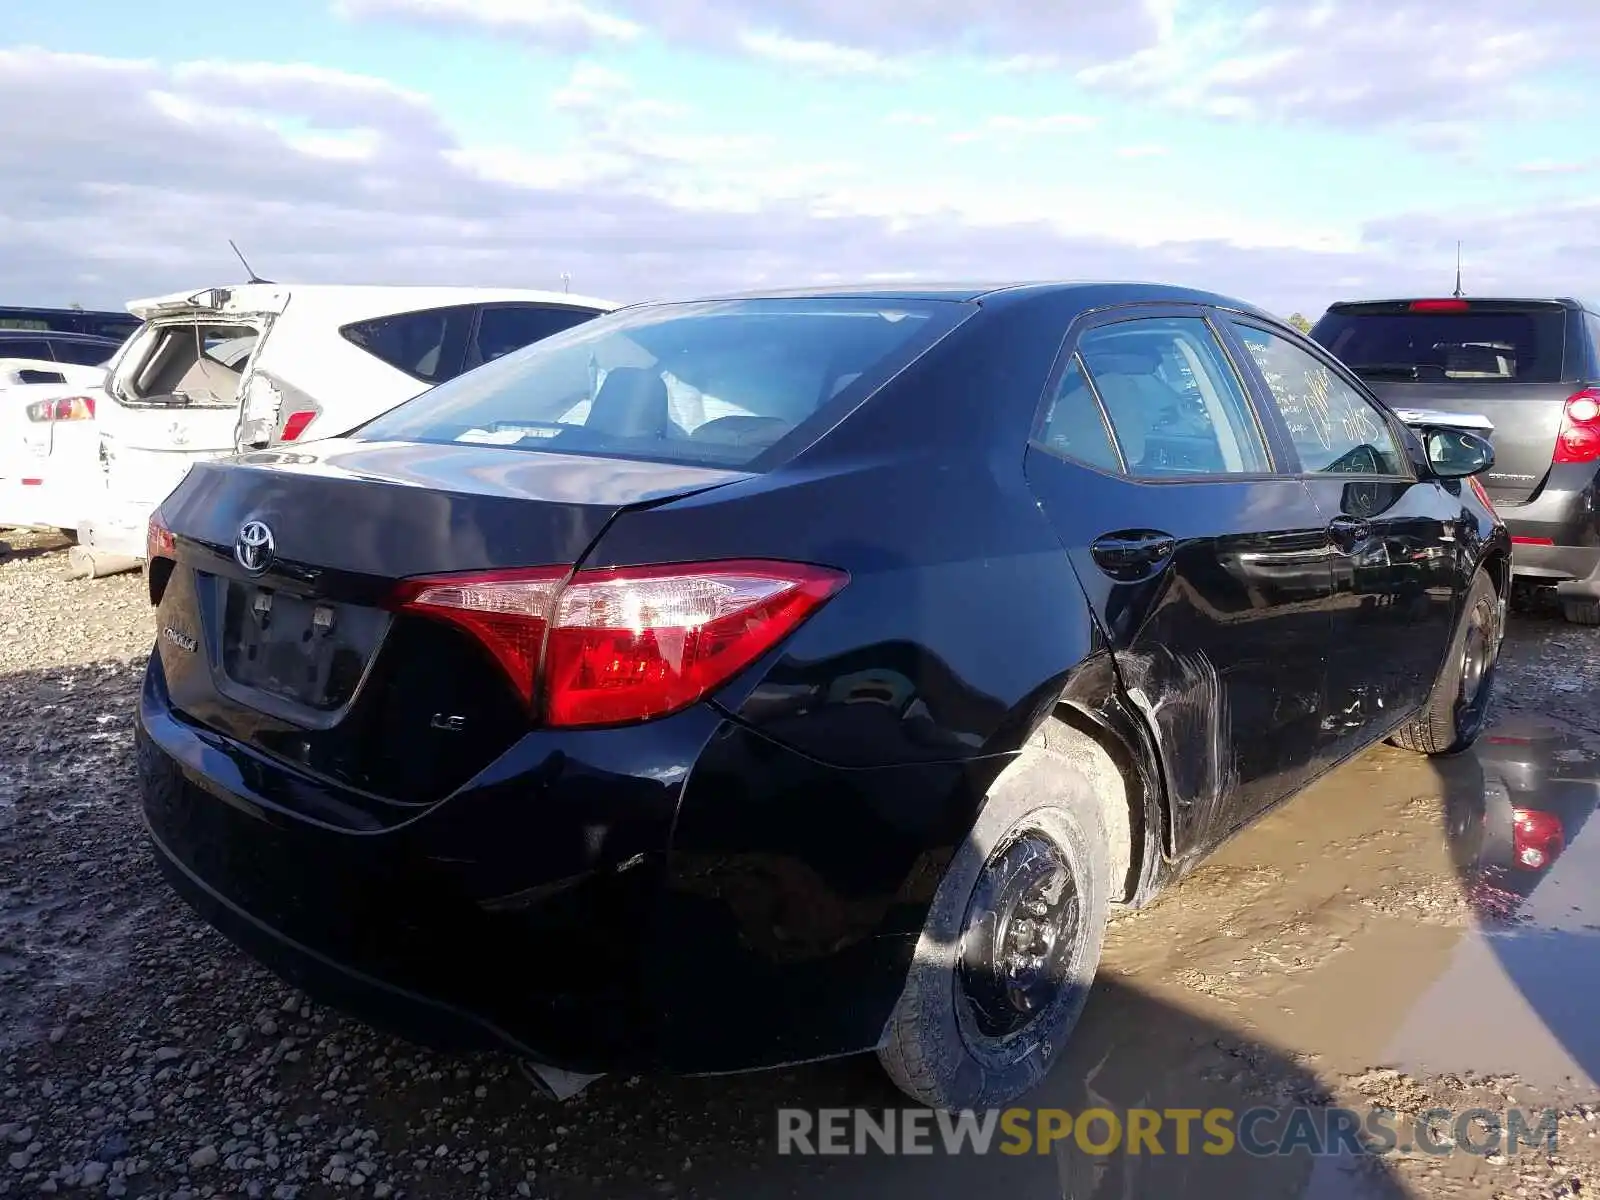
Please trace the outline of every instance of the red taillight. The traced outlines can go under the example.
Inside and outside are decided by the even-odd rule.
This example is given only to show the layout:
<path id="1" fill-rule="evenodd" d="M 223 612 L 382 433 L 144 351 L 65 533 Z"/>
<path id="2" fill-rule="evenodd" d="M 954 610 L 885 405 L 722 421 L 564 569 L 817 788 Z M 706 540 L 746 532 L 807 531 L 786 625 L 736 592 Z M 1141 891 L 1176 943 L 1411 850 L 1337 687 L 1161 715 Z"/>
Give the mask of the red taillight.
<path id="1" fill-rule="evenodd" d="M 1552 463 L 1588 463 L 1600 459 L 1600 389 L 1589 388 L 1575 394 L 1566 401 L 1552 459 Z"/>
<path id="2" fill-rule="evenodd" d="M 1518 536 L 1514 535 L 1510 539 L 1513 544 L 1517 544 L 1543 546 L 1554 546 L 1553 539 L 1541 537 L 1527 536 Z"/>
<path id="3" fill-rule="evenodd" d="M 27 419 L 36 423 L 56 421 L 91 420 L 95 415 L 95 400 L 89 396 L 79 396 L 34 402 L 26 407 Z"/>
<path id="4" fill-rule="evenodd" d="M 147 525 L 146 558 L 147 564 L 159 558 L 174 559 L 176 554 L 174 536 L 157 513 L 152 515 Z"/>
<path id="5" fill-rule="evenodd" d="M 530 703 L 550 615 L 562 584 L 570 572 L 568 568 L 550 567 L 527 570 L 475 573 L 404 581 L 391 599 L 392 608 L 423 615 L 455 625 L 477 638 L 499 663 L 525 703 Z"/>
<path id="6" fill-rule="evenodd" d="M 542 680 L 538 707 L 546 725 L 566 727 L 630 723 L 670 715 L 701 699 L 777 644 L 849 580 L 843 572 L 802 564 L 743 560 L 577 572 L 557 567 L 505 573 L 480 573 L 407 581 L 393 597 L 393 608 L 450 622 L 475 636 L 494 656 L 523 699 L 533 708 L 535 680 Z"/>
<path id="7" fill-rule="evenodd" d="M 1412 301 L 1408 306 L 1409 310 L 1415 312 L 1461 312 L 1468 311 L 1470 306 L 1468 301 L 1456 298 L 1447 299 L 1421 299 Z"/>
<path id="8" fill-rule="evenodd" d="M 578 573 L 561 595 L 545 661 L 545 718 L 555 726 L 613 724 L 666 715 L 695 702 L 769 650 L 844 584 L 843 573 L 798 564 L 746 561 Z"/>
<path id="9" fill-rule="evenodd" d="M 1513 858 L 1516 865 L 1531 870 L 1541 870 L 1553 863 L 1564 848 L 1564 829 L 1559 819 L 1550 813 L 1519 808 L 1513 810 Z"/>
<path id="10" fill-rule="evenodd" d="M 294 441 L 301 435 L 318 414 L 315 410 L 303 410 L 294 412 L 288 415 L 284 422 L 281 437 L 282 441 Z"/>

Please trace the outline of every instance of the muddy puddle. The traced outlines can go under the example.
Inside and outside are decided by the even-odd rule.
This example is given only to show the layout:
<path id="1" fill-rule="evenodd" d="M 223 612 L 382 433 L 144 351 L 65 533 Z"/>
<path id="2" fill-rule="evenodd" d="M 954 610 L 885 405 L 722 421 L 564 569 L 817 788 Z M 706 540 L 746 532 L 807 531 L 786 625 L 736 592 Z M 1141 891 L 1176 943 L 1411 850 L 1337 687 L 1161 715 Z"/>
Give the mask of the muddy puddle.
<path id="1" fill-rule="evenodd" d="M 1498 719 L 1474 752 L 1450 760 L 1432 760 L 1384 747 L 1336 773 L 1232 843 L 1149 910 L 1118 920 L 1108 946 L 1105 970 L 1171 999 L 1190 995 L 1277 1044 L 1314 1046 L 1325 1069 L 1357 1069 L 1375 1062 L 1430 1073 L 1516 1073 L 1533 1087 L 1600 1091 L 1600 1030 L 1592 1000 L 1600 983 L 1600 828 L 1588 828 L 1600 793 L 1600 756 L 1588 735 L 1553 719 L 1511 713 Z"/>
<path id="2" fill-rule="evenodd" d="M 1475 752 L 1442 764 L 1384 746 L 1336 773 L 1237 838 L 1151 908 L 1120 916 L 1112 927 L 1096 991 L 1063 1061 L 1026 1103 L 1035 1109 L 1108 1110 L 1124 1121 L 1124 1143 L 1113 1153 L 1085 1153 L 1069 1136 L 1043 1153 L 856 1157 L 729 1190 L 738 1195 L 1111 1197 L 1293 1197 L 1317 1200 L 1389 1196 L 1535 1197 L 1593 1195 L 1600 1186 L 1596 1112 L 1600 1070 L 1600 822 L 1589 823 L 1600 796 L 1600 755 L 1591 734 L 1559 721 L 1512 712 L 1500 717 Z M 1261 1127 L 1269 1144 L 1297 1105 L 1311 1112 L 1392 1110 L 1393 1144 L 1386 1153 L 1206 1154 L 1199 1114 L 1223 1108 L 1237 1117 L 1260 1105 L 1277 1113 Z M 1172 1121 L 1164 1116 L 1156 1152 L 1129 1153 L 1125 1126 L 1136 1109 L 1195 1112 L 1191 1152 L 1179 1153 Z M 1548 1108 L 1559 1112 L 1559 1144 L 1507 1148 L 1506 1124 L 1515 1108 L 1533 1125 Z M 1451 1151 L 1459 1115 L 1486 1109 L 1502 1122 L 1498 1150 L 1481 1124 L 1468 1131 L 1481 1152 Z M 833 1103 L 894 1105 L 893 1097 L 871 1093 L 840 1100 L 833 1080 Z M 1421 1146 L 1417 1118 L 1439 1108 L 1426 1130 L 1433 1149 Z"/>

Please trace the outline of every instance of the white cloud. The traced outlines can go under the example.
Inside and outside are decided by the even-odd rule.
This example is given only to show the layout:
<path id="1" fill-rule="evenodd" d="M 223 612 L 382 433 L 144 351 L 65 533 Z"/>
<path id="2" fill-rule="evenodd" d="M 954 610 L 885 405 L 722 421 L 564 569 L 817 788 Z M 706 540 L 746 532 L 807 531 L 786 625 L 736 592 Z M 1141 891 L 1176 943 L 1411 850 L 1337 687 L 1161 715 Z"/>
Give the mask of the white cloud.
<path id="1" fill-rule="evenodd" d="M 1163 157 L 1169 154 L 1169 149 L 1165 146 L 1154 144 L 1134 144 L 1119 147 L 1116 151 L 1117 156 L 1126 159 L 1142 159 Z"/>
<path id="2" fill-rule="evenodd" d="M 1107 5 L 1047 4 L 1032 0 L 993 0 L 977 7 L 966 0 L 899 0 L 892 4 L 864 3 L 860 0 L 786 0 L 780 5 L 761 0 L 502 0 L 332 0 L 335 10 L 354 17 L 395 19 L 470 30 L 513 33 L 557 49 L 586 48 L 604 39 L 601 22 L 615 40 L 635 37 L 641 30 L 675 43 L 730 49 L 798 65 L 853 64 L 854 70 L 929 53 L 955 51 L 997 58 L 1036 54 L 1040 46 L 1059 47 L 1060 58 L 1081 63 L 1130 53 L 1156 36 L 1167 0 L 1129 0 Z"/>
<path id="3" fill-rule="evenodd" d="M 522 37 L 558 49 L 579 49 L 606 43 L 626 43 L 635 40 L 643 31 L 639 23 L 576 0 L 334 0 L 333 11 L 347 18 L 391 17 L 437 28 L 462 27 Z"/>
<path id="4" fill-rule="evenodd" d="M 1600 6 L 1576 0 L 1526 0 L 1511 10 L 1498 0 L 1317 0 L 1313 3 L 1257 3 L 1241 21 L 1215 8 L 1174 8 L 1151 43 L 1125 56 L 1081 69 L 1076 76 L 1084 84 L 1218 116 L 1257 119 L 1293 119 L 1352 126 L 1438 122 L 1531 112 L 1559 85 L 1559 68 L 1581 63 L 1600 35 Z M 1587 105 L 1587 88 L 1570 96 Z"/>
<path id="5" fill-rule="evenodd" d="M 904 63 L 887 59 L 875 52 L 825 41 L 800 39 L 771 31 L 746 31 L 739 36 L 739 45 L 753 56 L 805 70 L 826 74 L 901 77 L 910 73 L 910 68 Z"/>
<path id="6" fill-rule="evenodd" d="M 1095 127 L 1099 123 L 1096 118 L 1079 114 L 1051 114 L 1035 116 L 1021 116 L 1000 114 L 988 117 L 979 129 L 960 131 L 951 134 L 948 140 L 958 143 L 970 143 L 995 138 L 1040 136 L 1049 134 L 1082 132 Z"/>
<path id="7" fill-rule="evenodd" d="M 1515 168 L 1518 173 L 1528 175 L 1554 175 L 1586 173 L 1595 170 L 1598 164 L 1593 161 L 1567 161 L 1546 159 L 1522 163 Z"/>
<path id="8" fill-rule="evenodd" d="M 1230 212 L 1227 197 L 1119 193 L 1091 177 L 1076 185 L 1006 184 L 951 171 L 896 180 L 863 164 L 801 162 L 764 139 L 733 139 L 695 115 L 638 95 L 624 77 L 582 64 L 554 99 L 551 119 L 574 127 L 576 151 L 540 155 L 458 139 L 421 97 L 363 77 L 220 63 L 172 67 L 26 50 L 0 51 L 0 111 L 29 113 L 0 140 L 0 290 L 25 302 L 107 304 L 237 277 L 227 238 L 237 239 L 256 268 L 274 279 L 361 282 L 445 282 L 552 286 L 569 270 L 577 290 L 629 299 L 844 278 L 1145 277 L 1213 287 L 1282 311 L 1312 309 L 1353 278 L 1399 292 L 1434 285 L 1432 266 L 1450 263 L 1456 236 L 1467 238 L 1473 286 L 1499 282 L 1546 291 L 1576 288 L 1600 274 L 1596 205 L 1394 219 L 1361 231 Z"/>

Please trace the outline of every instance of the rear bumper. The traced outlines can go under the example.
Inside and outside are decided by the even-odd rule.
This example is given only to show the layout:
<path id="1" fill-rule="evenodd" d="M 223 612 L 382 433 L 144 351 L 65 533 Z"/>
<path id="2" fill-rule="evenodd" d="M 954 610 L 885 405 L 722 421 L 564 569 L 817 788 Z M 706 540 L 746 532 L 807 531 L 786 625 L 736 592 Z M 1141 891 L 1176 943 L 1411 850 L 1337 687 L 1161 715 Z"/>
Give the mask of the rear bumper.
<path id="1" fill-rule="evenodd" d="M 967 827 L 989 771 L 972 762 L 844 771 L 788 751 L 705 706 L 632 729 L 597 730 L 559 740 L 535 732 L 447 800 L 385 822 L 328 787 L 187 719 L 168 702 L 159 655 L 151 655 L 135 731 L 145 820 L 162 873 L 202 917 L 264 966 L 320 1001 L 419 1043 L 449 1049 L 499 1047 L 571 1072 L 724 1073 L 857 1052 L 875 1047 L 901 988 L 940 870 Z"/>
<path id="2" fill-rule="evenodd" d="M 1537 495 L 1526 503 L 1496 505 L 1513 540 L 1512 571 L 1520 580 L 1557 586 L 1558 592 L 1600 596 L 1600 473 L 1595 464 L 1558 464 L 1552 467 Z"/>
<path id="3" fill-rule="evenodd" d="M 146 552 L 146 540 L 149 520 L 159 506 L 158 502 L 122 502 L 101 504 L 92 515 L 80 517 L 77 527 L 80 544 L 110 555 L 121 556 L 142 560 Z"/>

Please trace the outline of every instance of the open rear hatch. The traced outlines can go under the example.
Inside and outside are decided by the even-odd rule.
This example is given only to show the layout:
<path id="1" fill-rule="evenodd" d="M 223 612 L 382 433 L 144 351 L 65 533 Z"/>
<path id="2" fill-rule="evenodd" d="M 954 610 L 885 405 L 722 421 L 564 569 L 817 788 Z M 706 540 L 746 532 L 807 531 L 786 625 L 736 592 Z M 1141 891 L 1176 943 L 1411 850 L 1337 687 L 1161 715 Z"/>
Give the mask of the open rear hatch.
<path id="1" fill-rule="evenodd" d="M 99 417 L 107 490 L 113 504 L 153 506 L 166 496 L 194 463 L 235 453 L 242 388 L 257 349 L 288 300 L 286 291 L 253 285 L 237 289 L 217 289 L 132 302 L 128 309 L 147 323 L 119 356 L 107 384 L 108 401 Z"/>
<path id="2" fill-rule="evenodd" d="M 331 440 L 306 449 L 260 451 L 226 464 L 199 463 L 164 505 L 152 530 L 152 586 L 160 592 L 158 648 L 173 706 L 204 725 L 367 795 L 383 809 L 435 800 L 465 782 L 529 728 L 530 695 L 541 646 L 517 610 L 530 597 L 551 597 L 616 513 L 744 478 L 729 470 L 470 446 L 436 446 Z M 449 579 L 470 572 L 475 586 L 465 592 Z"/>
<path id="3" fill-rule="evenodd" d="M 1390 407 L 1482 415 L 1491 425 L 1497 463 L 1482 481 L 1497 504 L 1522 504 L 1539 491 L 1557 454 L 1570 402 L 1583 386 L 1565 364 L 1568 309 L 1556 301 L 1446 299 L 1337 304 L 1316 324 L 1311 336 L 1348 364 Z"/>

